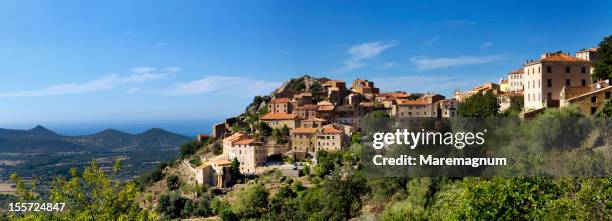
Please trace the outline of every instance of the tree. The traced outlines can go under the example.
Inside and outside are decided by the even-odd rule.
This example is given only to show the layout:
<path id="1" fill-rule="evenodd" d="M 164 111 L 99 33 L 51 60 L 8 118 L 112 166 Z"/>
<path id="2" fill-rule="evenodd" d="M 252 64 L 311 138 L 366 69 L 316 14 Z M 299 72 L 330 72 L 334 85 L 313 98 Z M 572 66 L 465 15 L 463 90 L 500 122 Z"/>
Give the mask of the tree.
<path id="1" fill-rule="evenodd" d="M 151 220 L 156 219 L 155 214 L 147 211 L 141 210 L 135 199 L 138 193 L 138 189 L 135 183 L 129 182 L 123 182 L 113 177 L 108 175 L 92 160 L 91 164 L 89 165 L 80 173 L 74 168 L 70 170 L 70 178 L 59 177 L 52 182 L 48 197 L 43 201 L 57 203 L 66 203 L 67 209 L 60 213 L 51 213 L 35 212 L 29 213 L 23 217 L 26 220 Z M 20 195 L 20 201 L 24 202 L 28 201 L 27 195 Z M 11 176 L 20 182 L 20 178 L 17 175 Z M 114 176 L 119 168 L 115 166 Z M 34 189 L 30 189 L 27 191 L 34 191 Z"/>
<path id="2" fill-rule="evenodd" d="M 498 102 L 497 96 L 491 93 L 487 93 L 483 94 L 478 93 L 469 97 L 459 104 L 457 109 L 458 115 L 465 117 L 482 117 L 495 116 L 498 114 L 500 106 Z"/>
<path id="3" fill-rule="evenodd" d="M 608 117 L 608 118 L 612 117 L 612 99 L 609 99 L 604 102 L 604 103 L 597 111 L 594 116 L 599 117 Z"/>
<path id="4" fill-rule="evenodd" d="M 238 158 L 234 158 L 231 163 L 229 171 L 230 175 L 232 180 L 236 181 L 241 179 L 240 166 L 240 162 L 236 159 Z"/>
<path id="5" fill-rule="evenodd" d="M 240 192 L 238 201 L 235 205 L 234 211 L 242 218 L 258 218 L 265 213 L 268 206 L 268 197 L 269 193 L 262 183 L 258 182 L 249 186 L 241 192 Z"/>
<path id="6" fill-rule="evenodd" d="M 350 145 L 357 144 L 361 144 L 362 140 L 361 135 L 362 137 L 361 133 L 357 132 L 356 132 L 352 134 L 351 137 Z"/>
<path id="7" fill-rule="evenodd" d="M 173 191 L 179 188 L 180 186 L 180 180 L 178 176 L 174 175 L 171 175 L 166 178 L 166 184 L 169 191 Z"/>
<path id="8" fill-rule="evenodd" d="M 180 148 L 181 156 L 183 159 L 188 157 L 194 154 L 200 149 L 204 146 L 205 143 L 204 142 L 196 141 L 192 141 L 182 145 Z"/>
<path id="9" fill-rule="evenodd" d="M 604 38 L 599 44 L 599 48 L 597 52 L 598 60 L 594 64 L 594 73 L 592 73 L 592 78 L 594 82 L 598 80 L 612 79 L 612 35 Z"/>

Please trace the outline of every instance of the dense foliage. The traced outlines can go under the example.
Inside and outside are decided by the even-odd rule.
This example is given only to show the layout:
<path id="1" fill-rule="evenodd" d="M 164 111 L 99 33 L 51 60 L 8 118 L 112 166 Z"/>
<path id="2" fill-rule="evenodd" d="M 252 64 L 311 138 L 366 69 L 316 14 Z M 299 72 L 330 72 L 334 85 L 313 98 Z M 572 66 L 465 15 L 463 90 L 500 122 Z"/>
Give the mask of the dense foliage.
<path id="1" fill-rule="evenodd" d="M 35 185 L 25 183 L 20 177 L 13 173 L 12 177 L 13 181 L 17 183 L 17 195 L 20 202 L 43 202 L 66 203 L 66 209 L 62 212 L 47 213 L 45 212 L 31 212 L 24 214 L 9 214 L 11 219 L 20 220 L 20 219 L 27 220 L 151 220 L 156 218 L 155 214 L 141 209 L 135 199 L 139 193 L 136 185 L 130 182 L 126 183 L 115 180 L 100 168 L 94 160 L 80 173 L 75 169 L 71 169 L 69 177 L 59 177 L 54 180 L 49 191 L 48 197 L 44 198 L 37 194 Z M 118 160 L 111 174 L 115 174 L 120 168 L 120 164 Z"/>
<path id="2" fill-rule="evenodd" d="M 459 116 L 468 117 L 481 117 L 494 116 L 498 115 L 500 106 L 498 102 L 497 96 L 491 93 L 487 93 L 483 94 L 477 93 L 467 98 L 462 102 L 458 106 L 457 112 Z"/>
<path id="3" fill-rule="evenodd" d="M 594 72 L 592 75 L 593 81 L 609 79 L 612 79 L 612 36 L 606 36 L 599 44 L 599 48 L 597 52 L 598 60 L 594 64 Z"/>

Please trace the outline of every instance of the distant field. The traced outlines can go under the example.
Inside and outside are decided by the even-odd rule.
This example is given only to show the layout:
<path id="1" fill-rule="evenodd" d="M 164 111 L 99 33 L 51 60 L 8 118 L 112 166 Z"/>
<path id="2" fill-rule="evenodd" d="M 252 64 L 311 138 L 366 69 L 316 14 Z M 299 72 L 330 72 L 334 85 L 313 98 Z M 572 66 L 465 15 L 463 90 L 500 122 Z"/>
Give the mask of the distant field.
<path id="1" fill-rule="evenodd" d="M 15 185 L 14 184 L 6 183 L 0 183 L 0 194 L 14 194 L 15 192 L 15 188 L 11 186 Z"/>

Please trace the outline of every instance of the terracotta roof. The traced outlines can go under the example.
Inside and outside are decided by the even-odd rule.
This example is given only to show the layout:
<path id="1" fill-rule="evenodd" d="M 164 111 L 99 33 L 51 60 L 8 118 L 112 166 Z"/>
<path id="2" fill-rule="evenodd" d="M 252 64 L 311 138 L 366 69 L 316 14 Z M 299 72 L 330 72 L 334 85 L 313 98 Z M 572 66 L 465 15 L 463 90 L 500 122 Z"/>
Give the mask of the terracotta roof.
<path id="1" fill-rule="evenodd" d="M 223 139 L 223 141 L 227 141 L 232 142 L 240 139 L 245 136 L 248 136 L 244 133 L 240 132 L 236 133 L 235 133 L 230 136 L 227 137 Z"/>
<path id="2" fill-rule="evenodd" d="M 302 121 L 311 122 L 326 122 L 327 120 L 319 118 L 310 118 L 306 119 L 302 120 Z"/>
<path id="3" fill-rule="evenodd" d="M 524 73 L 524 69 L 523 68 L 519 68 L 519 69 L 514 70 L 509 73 L 508 74 L 508 75 L 515 74 L 522 74 Z"/>
<path id="4" fill-rule="evenodd" d="M 322 131 L 324 133 L 342 133 L 341 131 L 332 127 L 325 127 L 327 128 L 323 128 Z"/>
<path id="5" fill-rule="evenodd" d="M 270 103 L 286 103 L 290 102 L 290 99 L 288 98 L 275 98 L 271 100 Z"/>
<path id="6" fill-rule="evenodd" d="M 307 104 L 305 105 L 296 107 L 297 110 L 303 110 L 301 109 L 308 110 L 316 110 L 318 106 L 319 105 L 313 104 Z"/>
<path id="7" fill-rule="evenodd" d="M 261 117 L 260 120 L 289 120 L 296 119 L 297 117 L 297 115 L 293 114 L 282 113 L 278 112 L 279 113 L 269 113 Z"/>
<path id="8" fill-rule="evenodd" d="M 585 60 L 570 56 L 566 54 L 562 53 L 554 53 L 545 58 L 541 59 L 541 61 L 558 61 L 577 62 L 584 62 L 588 60 Z"/>
<path id="9" fill-rule="evenodd" d="M 231 165 L 231 161 L 230 161 L 226 159 L 217 159 L 219 160 L 215 160 L 214 163 L 215 164 L 220 166 L 227 165 Z"/>
<path id="10" fill-rule="evenodd" d="M 410 100 L 399 100 L 398 98 L 398 105 L 426 105 L 431 103 L 426 100 L 424 99 Z"/>
<path id="11" fill-rule="evenodd" d="M 322 111 L 330 111 L 334 109 L 334 106 L 330 105 L 322 105 L 324 106 L 319 106 L 317 110 Z"/>
<path id="12" fill-rule="evenodd" d="M 309 92 L 303 92 L 299 95 L 304 96 L 311 96 L 313 95 Z"/>
<path id="13" fill-rule="evenodd" d="M 296 133 L 300 134 L 307 133 L 315 133 L 317 132 L 317 128 L 296 128 L 292 130 L 292 133 Z"/>
<path id="14" fill-rule="evenodd" d="M 249 145 L 257 142 L 258 141 L 252 138 L 245 138 L 247 139 L 242 139 L 235 142 L 234 144 L 237 145 Z"/>

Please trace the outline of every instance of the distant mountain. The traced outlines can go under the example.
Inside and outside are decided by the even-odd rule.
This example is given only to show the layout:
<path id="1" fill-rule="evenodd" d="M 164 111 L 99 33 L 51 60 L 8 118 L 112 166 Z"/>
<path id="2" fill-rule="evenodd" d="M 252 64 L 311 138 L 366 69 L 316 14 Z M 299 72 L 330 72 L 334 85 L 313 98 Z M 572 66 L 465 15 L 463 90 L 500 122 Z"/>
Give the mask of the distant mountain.
<path id="1" fill-rule="evenodd" d="M 61 135 L 39 125 L 29 130 L 0 129 L 0 152 L 38 152 L 61 151 L 126 151 L 148 149 L 160 149 L 177 148 L 182 144 L 189 141 L 191 138 L 156 128 L 148 130 L 139 134 L 131 134 L 112 129 L 108 129 L 91 135 L 73 136 L 69 136 Z"/>

